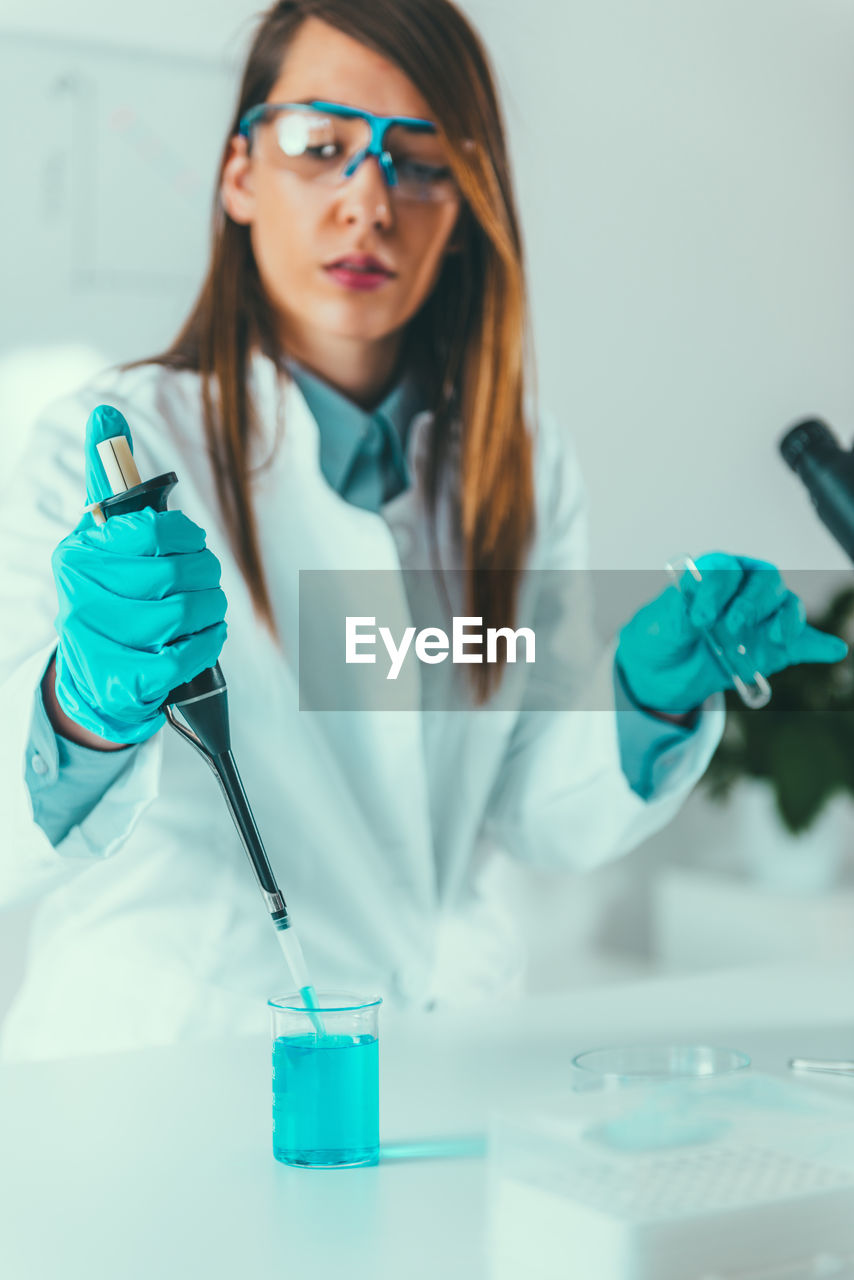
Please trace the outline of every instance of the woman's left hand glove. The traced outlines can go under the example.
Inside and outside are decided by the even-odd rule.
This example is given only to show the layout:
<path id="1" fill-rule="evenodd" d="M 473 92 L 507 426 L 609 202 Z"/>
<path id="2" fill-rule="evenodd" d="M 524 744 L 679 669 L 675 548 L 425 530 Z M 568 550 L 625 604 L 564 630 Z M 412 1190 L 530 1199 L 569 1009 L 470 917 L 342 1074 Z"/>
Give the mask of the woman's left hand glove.
<path id="1" fill-rule="evenodd" d="M 711 628 L 724 651 L 737 657 L 737 645 L 744 644 L 751 669 L 769 675 L 795 663 L 834 663 L 846 657 L 848 646 L 840 637 L 823 633 L 808 625 L 803 602 L 786 587 L 777 568 L 768 562 L 720 553 L 708 553 L 695 561 L 703 579 L 698 583 L 687 571 L 681 582 L 681 592 L 674 584 L 637 612 L 620 633 L 616 659 L 629 693 L 640 706 L 668 714 L 685 714 L 698 707 L 711 693 L 733 687 L 698 627 Z"/>

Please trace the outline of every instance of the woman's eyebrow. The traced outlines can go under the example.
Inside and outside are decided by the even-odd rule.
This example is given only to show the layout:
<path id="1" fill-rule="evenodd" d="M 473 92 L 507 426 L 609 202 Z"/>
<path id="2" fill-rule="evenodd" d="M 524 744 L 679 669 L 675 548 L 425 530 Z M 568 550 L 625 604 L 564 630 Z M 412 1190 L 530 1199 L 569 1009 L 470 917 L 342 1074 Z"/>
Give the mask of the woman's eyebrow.
<path id="1" fill-rule="evenodd" d="M 329 101 L 326 99 L 321 99 L 316 95 L 299 98 L 283 95 L 278 95 L 274 100 L 268 100 L 268 105 L 310 105 L 316 101 Z"/>

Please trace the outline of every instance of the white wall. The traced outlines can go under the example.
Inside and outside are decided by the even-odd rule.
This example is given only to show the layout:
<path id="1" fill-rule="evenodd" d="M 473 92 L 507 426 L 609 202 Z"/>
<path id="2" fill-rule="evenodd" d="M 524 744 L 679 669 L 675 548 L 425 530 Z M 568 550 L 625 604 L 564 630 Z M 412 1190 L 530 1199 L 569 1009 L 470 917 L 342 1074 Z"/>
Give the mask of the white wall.
<path id="1" fill-rule="evenodd" d="M 520 38 L 518 5 L 474 0 L 467 7 L 489 30 L 510 104 L 517 177 L 528 240 L 543 389 L 577 436 L 592 496 L 594 561 L 601 566 L 654 567 L 676 550 L 722 547 L 766 556 L 789 568 L 845 563 L 806 508 L 797 484 L 774 454 L 782 426 L 806 412 L 824 413 L 850 439 L 854 431 L 851 349 L 854 325 L 854 166 L 849 162 L 854 104 L 854 6 L 835 0 L 601 0 L 593 6 L 535 1 L 524 6 L 528 38 Z"/>
<path id="2" fill-rule="evenodd" d="M 798 483 L 777 458 L 775 441 L 784 425 L 807 411 L 825 414 L 847 440 L 854 431 L 854 162 L 854 7 L 845 0 L 603 0 L 583 5 L 554 0 L 471 0 L 464 6 L 478 23 L 494 56 L 507 113 L 526 239 L 542 393 L 576 436 L 591 494 L 594 565 L 656 568 L 672 553 L 721 547 L 771 558 L 785 568 L 834 567 L 847 563 L 814 519 Z M 45 0 L 28 10 L 0 3 L 0 61 L 10 56 L 12 29 L 51 37 L 43 58 L 102 58 L 95 41 L 116 46 L 115 65 L 133 55 L 156 93 L 160 76 L 178 94 L 184 57 L 216 76 L 215 62 L 231 61 L 250 33 L 243 0 L 214 0 L 200 9 L 184 0 L 123 7 L 101 0 Z M 189 284 L 177 280 L 154 297 L 124 286 L 99 303 L 89 294 L 62 314 L 41 306 L 50 341 L 121 345 L 109 358 L 145 351 L 170 337 L 190 297 Z M 51 258 L 49 278 L 36 256 L 4 295 L 6 317 L 39 291 L 71 287 L 63 260 Z M 155 254 L 166 233 L 150 200 L 125 210 L 124 230 Z M 209 135 L 177 139 L 196 156 L 215 154 L 221 122 L 213 112 Z M 14 180 L 39 185 L 51 174 L 22 160 Z M 18 197 L 14 181 L 4 195 L 5 244 Z M 31 142 L 32 154 L 50 160 L 45 124 Z M 0 357 L 21 336 L 6 327 Z M 21 113 L 13 133 L 27 140 L 27 115 Z M 158 50 L 170 57 L 140 61 L 140 50 Z M 11 451 L 14 433 L 5 422 L 0 437 Z"/>
<path id="3" fill-rule="evenodd" d="M 14 0 L 1 0 L 0 5 L 0 31 L 24 31 L 48 38 L 79 42 L 99 42 L 140 50 L 218 58 L 229 55 L 252 28 L 254 18 L 266 5 L 244 3 L 240 0 L 207 0 L 203 8 L 189 2 L 174 3 L 169 0 L 148 0 L 147 4 L 118 6 L 111 0 L 78 0 L 72 7 L 63 0 L 40 0 L 37 6 L 24 6 Z"/>

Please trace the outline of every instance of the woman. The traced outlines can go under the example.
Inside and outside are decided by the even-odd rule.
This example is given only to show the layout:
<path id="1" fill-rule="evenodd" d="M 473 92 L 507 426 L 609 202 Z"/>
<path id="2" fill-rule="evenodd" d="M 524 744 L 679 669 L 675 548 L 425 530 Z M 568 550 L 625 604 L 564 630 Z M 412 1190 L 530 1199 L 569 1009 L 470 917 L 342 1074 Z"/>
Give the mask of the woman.
<path id="1" fill-rule="evenodd" d="M 524 390 L 525 298 L 521 248 L 498 105 L 486 58 L 465 19 L 445 0 L 285 0 L 266 13 L 250 52 L 221 167 L 211 266 L 199 300 L 175 344 L 161 357 L 106 375 L 48 413 L 34 432 L 4 519 L 4 717 L 9 835 L 0 860 L 0 901 L 40 899 L 26 980 L 2 1032 L 7 1059 L 124 1048 L 261 1027 L 264 997 L 287 982 L 262 902 L 209 774 L 176 735 L 159 732 L 166 693 L 221 657 L 228 680 L 235 754 L 317 985 L 375 990 L 416 1006 L 507 988 L 519 975 L 508 921 L 478 899 L 478 873 L 496 846 L 531 862 L 578 869 L 617 855 L 666 822 L 704 769 L 722 728 L 720 701 L 700 707 L 724 682 L 692 623 L 735 615 L 769 672 L 795 660 L 837 660 L 845 645 L 805 628 L 802 610 L 771 567 L 723 556 L 686 613 L 672 588 L 638 613 L 599 668 L 600 711 L 531 710 L 520 668 L 473 666 L 458 710 L 300 714 L 295 659 L 300 643 L 299 571 L 419 568 L 464 573 L 463 613 L 499 627 L 534 619 L 541 647 L 563 642 L 535 572 L 584 565 L 584 506 L 576 466 L 562 430 L 533 416 Z M 118 517 L 99 528 L 79 508 L 105 494 L 94 444 L 129 424 L 142 477 L 177 471 L 176 511 Z M 361 615 L 357 575 L 337 579 Z"/>

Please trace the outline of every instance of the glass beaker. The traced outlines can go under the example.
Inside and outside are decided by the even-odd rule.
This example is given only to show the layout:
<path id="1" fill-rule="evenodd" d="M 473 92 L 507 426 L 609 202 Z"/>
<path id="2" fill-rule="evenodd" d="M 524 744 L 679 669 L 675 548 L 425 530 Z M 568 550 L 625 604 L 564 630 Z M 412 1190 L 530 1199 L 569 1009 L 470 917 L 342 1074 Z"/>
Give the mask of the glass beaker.
<path id="1" fill-rule="evenodd" d="M 349 992 L 317 992 L 315 1009 L 308 1011 L 299 992 L 269 999 L 273 1041 L 273 1153 L 276 1159 L 289 1165 L 314 1168 L 338 1168 L 377 1164 L 379 1153 L 378 1016 L 381 997 L 361 998 Z"/>
<path id="2" fill-rule="evenodd" d="M 745 1069 L 750 1066 L 751 1058 L 742 1051 L 705 1045 L 627 1046 L 589 1050 L 572 1058 L 573 1086 L 576 1090 L 593 1089 L 613 1089 L 722 1075 Z"/>

